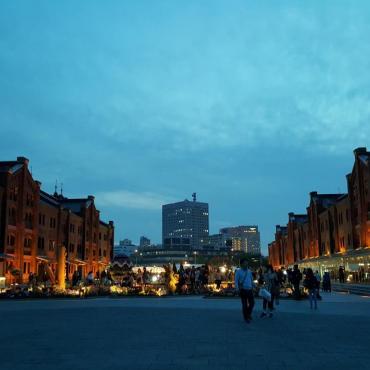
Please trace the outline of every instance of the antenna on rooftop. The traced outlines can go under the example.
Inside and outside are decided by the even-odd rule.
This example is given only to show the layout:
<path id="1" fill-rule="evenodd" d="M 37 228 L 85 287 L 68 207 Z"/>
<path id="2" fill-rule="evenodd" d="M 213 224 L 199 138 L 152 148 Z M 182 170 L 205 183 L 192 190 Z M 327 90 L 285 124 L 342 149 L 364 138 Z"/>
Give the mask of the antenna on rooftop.
<path id="1" fill-rule="evenodd" d="M 63 183 L 61 183 L 61 196 L 63 196 Z"/>
<path id="2" fill-rule="evenodd" d="M 55 187 L 54 196 L 57 196 L 58 192 L 57 194 L 57 187 L 58 183 L 57 182 L 57 178 L 55 182 Z"/>
<path id="3" fill-rule="evenodd" d="M 192 194 L 193 202 L 196 202 L 197 198 L 196 192 L 195 192 Z"/>

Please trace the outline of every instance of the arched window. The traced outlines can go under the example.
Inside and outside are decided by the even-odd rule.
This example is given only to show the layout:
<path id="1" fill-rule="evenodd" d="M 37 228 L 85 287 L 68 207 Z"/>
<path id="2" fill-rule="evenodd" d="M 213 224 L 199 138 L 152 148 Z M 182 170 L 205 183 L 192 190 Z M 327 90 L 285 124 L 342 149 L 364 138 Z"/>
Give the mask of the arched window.
<path id="1" fill-rule="evenodd" d="M 24 240 L 24 255 L 31 255 L 32 243 L 32 239 L 30 237 L 26 237 Z"/>

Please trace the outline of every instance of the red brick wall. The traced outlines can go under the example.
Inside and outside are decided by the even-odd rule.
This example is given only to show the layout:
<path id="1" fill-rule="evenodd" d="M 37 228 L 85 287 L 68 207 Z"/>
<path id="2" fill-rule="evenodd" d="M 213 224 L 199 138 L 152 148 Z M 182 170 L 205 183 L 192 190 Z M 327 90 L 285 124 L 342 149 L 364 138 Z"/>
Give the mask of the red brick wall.
<path id="1" fill-rule="evenodd" d="M 99 211 L 95 210 L 94 197 L 81 200 L 81 204 L 89 204 L 81 209 L 81 215 L 74 213 L 63 205 L 64 198 L 57 198 L 50 196 L 43 196 L 40 200 L 40 183 L 33 180 L 28 168 L 28 161 L 25 161 L 23 167 L 15 173 L 2 173 L 0 177 L 0 210 L 4 209 L 0 217 L 0 249 L 3 245 L 4 252 L 12 256 L 14 260 L 0 261 L 7 269 L 6 278 L 12 283 L 15 279 L 10 273 L 10 269 L 18 269 L 22 271 L 22 280 L 27 282 L 30 272 L 37 273 L 40 265 L 47 261 L 52 270 L 56 271 L 58 249 L 65 245 L 67 253 L 67 276 L 70 280 L 75 269 L 82 266 L 82 273 L 85 274 L 90 271 L 98 272 L 107 266 L 111 259 L 112 254 L 114 230 L 113 223 L 101 225 Z M 99 241 L 99 231 L 106 236 L 106 240 Z M 14 237 L 14 245 L 8 245 L 8 237 Z M 99 257 L 99 247 L 102 251 L 103 258 Z"/>

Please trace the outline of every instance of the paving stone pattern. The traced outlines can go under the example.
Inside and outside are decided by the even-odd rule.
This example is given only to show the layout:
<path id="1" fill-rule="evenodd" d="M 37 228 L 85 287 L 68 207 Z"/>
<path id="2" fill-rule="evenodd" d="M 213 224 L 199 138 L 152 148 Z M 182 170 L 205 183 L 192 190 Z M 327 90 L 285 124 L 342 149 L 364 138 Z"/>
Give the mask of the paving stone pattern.
<path id="1" fill-rule="evenodd" d="M 0 301 L 1 339 L 1 370 L 102 369 L 166 370 L 199 369 L 288 369 L 370 369 L 370 299 L 345 295 L 333 294 L 324 298 L 316 312 L 309 309 L 308 302 L 283 301 L 272 319 L 259 319 L 261 301 L 257 301 L 253 322 L 249 325 L 242 321 L 239 301 L 230 299 L 204 299 L 197 297 L 150 299 L 109 299 L 26 301 Z"/>

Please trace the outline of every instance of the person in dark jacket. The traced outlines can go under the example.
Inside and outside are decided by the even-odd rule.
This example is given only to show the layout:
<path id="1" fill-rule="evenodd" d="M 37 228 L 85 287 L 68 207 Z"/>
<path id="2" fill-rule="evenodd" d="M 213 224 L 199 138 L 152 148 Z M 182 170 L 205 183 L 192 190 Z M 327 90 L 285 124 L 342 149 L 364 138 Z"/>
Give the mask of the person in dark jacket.
<path id="1" fill-rule="evenodd" d="M 294 268 L 292 272 L 291 273 L 291 281 L 293 285 L 294 291 L 294 295 L 295 299 L 300 299 L 300 283 L 302 279 L 302 274 L 299 269 L 298 266 L 299 265 L 294 265 Z"/>
<path id="2" fill-rule="evenodd" d="M 271 319 L 273 315 L 274 306 L 273 306 L 277 288 L 278 284 L 278 280 L 277 275 L 273 269 L 272 265 L 268 265 L 265 270 L 263 274 L 263 278 L 262 282 L 261 287 L 262 288 L 266 289 L 271 295 L 271 299 L 269 302 L 268 300 L 264 298 L 263 301 L 263 312 L 262 312 L 260 317 L 262 318 L 267 316 L 268 315 Z M 268 307 L 268 311 L 267 313 L 267 309 Z"/>
<path id="3" fill-rule="evenodd" d="M 323 281 L 322 286 L 324 292 L 331 292 L 331 280 L 329 272 L 325 272 L 323 277 Z"/>
<path id="4" fill-rule="evenodd" d="M 303 283 L 304 287 L 308 289 L 309 296 L 310 306 L 311 309 L 315 308 L 316 311 L 317 307 L 317 285 L 318 283 L 316 278 L 311 268 L 308 268 L 306 274 L 305 278 Z"/>
<path id="5" fill-rule="evenodd" d="M 339 269 L 338 274 L 339 272 L 339 279 L 340 283 L 343 283 L 341 284 L 345 283 L 345 271 L 342 265 L 341 267 L 340 265 Z"/>

